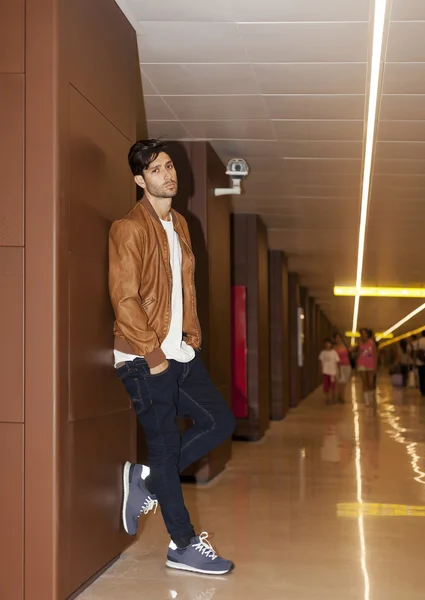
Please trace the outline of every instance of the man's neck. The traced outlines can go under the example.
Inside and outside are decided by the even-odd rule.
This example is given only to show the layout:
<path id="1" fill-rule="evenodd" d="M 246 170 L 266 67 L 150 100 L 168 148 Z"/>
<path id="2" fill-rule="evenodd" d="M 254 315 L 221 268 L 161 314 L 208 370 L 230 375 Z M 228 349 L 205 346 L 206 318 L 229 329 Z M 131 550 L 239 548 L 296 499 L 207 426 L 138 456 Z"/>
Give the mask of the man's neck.
<path id="1" fill-rule="evenodd" d="M 146 197 L 154 209 L 160 219 L 164 221 L 170 221 L 171 219 L 170 213 L 171 209 L 172 202 L 172 198 L 156 198 L 146 193 Z"/>

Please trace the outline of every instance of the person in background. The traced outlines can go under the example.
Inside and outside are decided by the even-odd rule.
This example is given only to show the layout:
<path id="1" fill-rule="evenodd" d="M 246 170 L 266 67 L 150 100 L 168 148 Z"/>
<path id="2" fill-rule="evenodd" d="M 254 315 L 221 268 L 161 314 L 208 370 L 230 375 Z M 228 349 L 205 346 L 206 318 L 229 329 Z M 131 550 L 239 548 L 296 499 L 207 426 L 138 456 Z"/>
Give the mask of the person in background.
<path id="1" fill-rule="evenodd" d="M 373 341 L 375 345 L 376 353 L 376 368 L 373 381 L 373 389 L 376 390 L 377 384 L 377 373 L 379 362 L 379 345 L 375 337 L 373 330 L 369 329 L 368 328 L 368 332 L 370 337 Z"/>
<path id="2" fill-rule="evenodd" d="M 419 380 L 419 387 L 422 397 L 425 397 L 425 329 L 422 333 L 420 338 L 418 340 L 417 336 L 412 336 L 412 343 L 414 354 L 414 358 L 416 366 L 418 370 Z"/>
<path id="3" fill-rule="evenodd" d="M 402 339 L 399 343 L 397 350 L 397 364 L 400 368 L 401 373 L 403 378 L 403 386 L 407 388 L 407 384 L 409 372 L 412 366 L 412 353 L 411 348 L 406 339 Z"/>
<path id="4" fill-rule="evenodd" d="M 323 388 L 326 398 L 326 404 L 330 404 L 335 402 L 336 383 L 340 370 L 338 353 L 334 350 L 332 342 L 330 339 L 325 339 L 325 346 L 319 356 L 319 360 L 322 366 L 323 380 Z"/>
<path id="5" fill-rule="evenodd" d="M 370 335 L 370 331 L 364 328 L 360 330 L 361 337 L 358 346 L 358 354 L 357 369 L 361 377 L 363 385 L 364 397 L 366 406 L 369 406 L 373 403 L 375 379 L 377 363 L 377 351 L 375 342 Z"/>
<path id="6" fill-rule="evenodd" d="M 347 345 L 341 334 L 337 333 L 334 336 L 334 349 L 337 353 L 339 358 L 339 366 L 338 387 L 337 391 L 338 399 L 341 404 L 345 404 L 345 393 L 347 384 L 350 379 L 352 372 L 350 360 L 350 353 Z"/>

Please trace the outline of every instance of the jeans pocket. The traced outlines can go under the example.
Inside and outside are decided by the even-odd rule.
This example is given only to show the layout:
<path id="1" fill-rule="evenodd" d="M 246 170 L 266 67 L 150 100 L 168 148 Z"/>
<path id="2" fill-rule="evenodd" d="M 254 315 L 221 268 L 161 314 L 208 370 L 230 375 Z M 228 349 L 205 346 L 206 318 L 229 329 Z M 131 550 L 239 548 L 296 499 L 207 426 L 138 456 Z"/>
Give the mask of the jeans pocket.
<path id="1" fill-rule="evenodd" d="M 120 376 L 120 378 L 125 387 L 128 394 L 132 402 L 136 415 L 139 415 L 148 410 L 151 404 L 150 394 L 144 379 L 137 370 L 129 370 L 128 372 Z"/>

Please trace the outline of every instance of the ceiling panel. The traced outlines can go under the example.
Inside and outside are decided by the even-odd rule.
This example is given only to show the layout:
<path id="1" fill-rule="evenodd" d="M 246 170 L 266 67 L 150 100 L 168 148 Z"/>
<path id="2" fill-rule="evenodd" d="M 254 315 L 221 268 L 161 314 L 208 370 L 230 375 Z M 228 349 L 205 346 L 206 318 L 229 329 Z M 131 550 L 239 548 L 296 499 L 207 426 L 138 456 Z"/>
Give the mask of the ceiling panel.
<path id="1" fill-rule="evenodd" d="M 201 3 L 199 0 L 180 0 L 172 2 L 150 3 L 139 0 L 127 0 L 132 9 L 135 16 L 139 21 L 144 21 L 195 22 L 234 21 L 234 10 L 231 4 L 228 0 L 214 0 L 214 2 Z"/>
<path id="2" fill-rule="evenodd" d="M 176 116 L 169 107 L 163 99 L 159 96 L 146 96 L 145 99 L 145 107 L 146 117 L 148 121 L 153 120 L 175 120 Z"/>
<path id="3" fill-rule="evenodd" d="M 227 94 L 260 94 L 260 87 L 255 78 L 251 65 L 247 64 L 234 65 L 230 64 L 191 65 L 162 64 L 144 65 L 142 71 L 147 75 L 160 95 L 172 95 Z"/>
<path id="4" fill-rule="evenodd" d="M 279 156 L 280 150 L 277 142 L 273 141 L 249 141 L 233 139 L 234 140 L 216 140 L 211 142 L 212 146 L 219 156 L 223 156 L 227 158 L 232 156 L 235 157 L 243 156 L 248 159 L 252 157 L 272 157 Z"/>
<path id="5" fill-rule="evenodd" d="M 163 121 L 165 120 L 159 121 L 152 120 L 147 123 L 148 129 L 148 134 L 150 138 L 161 138 L 170 140 L 181 139 L 186 138 L 191 136 L 188 131 L 180 121 Z"/>
<path id="6" fill-rule="evenodd" d="M 418 175 L 425 174 L 425 160 L 382 159 L 377 159 L 375 162 L 374 172 L 377 174 L 392 174 L 390 175 L 399 174 Z"/>
<path id="7" fill-rule="evenodd" d="M 278 0 L 262 0 L 262 2 L 249 2 L 246 0 L 230 0 L 229 4 L 235 8 L 236 17 L 240 21 L 350 21 L 368 21 L 369 17 L 369 0 L 356 0 L 356 3 L 351 0 L 321 0 L 319 4 L 316 0 L 297 0 L 297 2 L 293 2 Z"/>
<path id="8" fill-rule="evenodd" d="M 380 115 L 383 120 L 425 120 L 425 95 L 384 95 L 382 98 L 381 111 Z"/>
<path id="9" fill-rule="evenodd" d="M 262 93 L 267 94 L 364 94 L 366 79 L 366 63 L 360 63 L 302 63 L 300 64 L 253 64 L 252 69 L 258 81 L 258 85 Z"/>
<path id="10" fill-rule="evenodd" d="M 376 149 L 376 157 L 379 159 L 425 159 L 425 141 L 420 142 L 378 142 Z"/>
<path id="11" fill-rule="evenodd" d="M 419 141 L 417 142 L 425 141 L 425 121 L 386 121 L 382 120 L 379 124 L 378 131 L 378 140 L 387 141 Z"/>
<path id="12" fill-rule="evenodd" d="M 246 62 L 248 58 L 237 25 L 230 23 L 183 23 L 149 22 L 140 24 L 140 33 L 138 37 L 139 53 L 141 63 L 211 63 Z"/>
<path id="13" fill-rule="evenodd" d="M 401 62 L 406 63 L 425 62 L 425 45 L 423 41 L 425 33 L 425 21 L 420 22 L 395 22 L 391 24 L 386 59 L 387 62 Z"/>
<path id="14" fill-rule="evenodd" d="M 228 140 L 225 145 L 237 140 L 275 140 L 276 138 L 272 124 L 269 120 L 230 120 L 222 121 L 218 120 L 202 121 L 198 121 L 194 120 L 190 121 L 182 120 L 183 123 L 195 139 Z M 262 147 L 266 149 L 274 155 L 277 148 L 276 143 L 273 147 L 265 141 Z M 240 153 L 246 153 L 245 144 L 249 146 L 255 142 L 239 142 L 239 147 L 243 147 Z"/>
<path id="15" fill-rule="evenodd" d="M 365 98 L 361 95 L 287 95 L 285 96 L 264 96 L 265 102 L 272 119 L 310 119 L 314 120 L 329 119 L 363 119 Z"/>
<path id="16" fill-rule="evenodd" d="M 363 136 L 364 124 L 363 120 L 342 120 L 333 119 L 329 120 L 272 120 L 274 129 L 279 140 L 308 140 L 331 141 L 363 141 Z"/>
<path id="17" fill-rule="evenodd" d="M 248 54 L 249 60 L 254 62 L 367 62 L 368 23 L 278 23 L 266 24 L 248 24 L 239 26 Z M 308 40 L 308 43 L 300 43 L 301 39 Z"/>
<path id="18" fill-rule="evenodd" d="M 164 99 L 178 117 L 182 120 L 199 119 L 199 120 L 210 119 L 267 119 L 269 115 L 262 96 L 258 95 L 253 95 L 249 96 L 165 96 Z"/>
<path id="19" fill-rule="evenodd" d="M 288 157 L 311 158 L 362 158 L 363 142 L 346 142 L 324 141 L 289 141 L 280 142 L 282 156 Z"/>
<path id="20" fill-rule="evenodd" d="M 425 63 L 388 63 L 385 67 L 385 74 L 383 84 L 383 94 L 425 94 Z"/>
<path id="21" fill-rule="evenodd" d="M 425 3 L 420 0 L 392 0 L 392 8 L 391 17 L 393 21 L 410 21 L 421 20 L 425 21 Z"/>

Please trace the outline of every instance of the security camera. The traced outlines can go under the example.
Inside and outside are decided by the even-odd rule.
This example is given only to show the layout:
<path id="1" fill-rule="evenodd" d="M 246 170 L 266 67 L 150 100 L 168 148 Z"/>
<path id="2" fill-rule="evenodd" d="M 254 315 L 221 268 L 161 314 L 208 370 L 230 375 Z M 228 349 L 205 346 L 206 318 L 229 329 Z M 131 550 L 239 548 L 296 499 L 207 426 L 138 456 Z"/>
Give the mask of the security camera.
<path id="1" fill-rule="evenodd" d="M 249 173 L 249 166 L 247 162 L 243 159 L 239 158 L 233 158 L 228 162 L 227 167 L 226 174 L 234 180 L 241 180 L 246 177 Z"/>
<path id="2" fill-rule="evenodd" d="M 249 175 L 249 166 L 247 162 L 243 159 L 239 158 L 233 158 L 228 162 L 226 170 L 226 174 L 231 178 L 233 184 L 233 188 L 217 188 L 214 190 L 215 196 L 232 195 L 241 195 L 241 183 L 243 179 Z"/>

